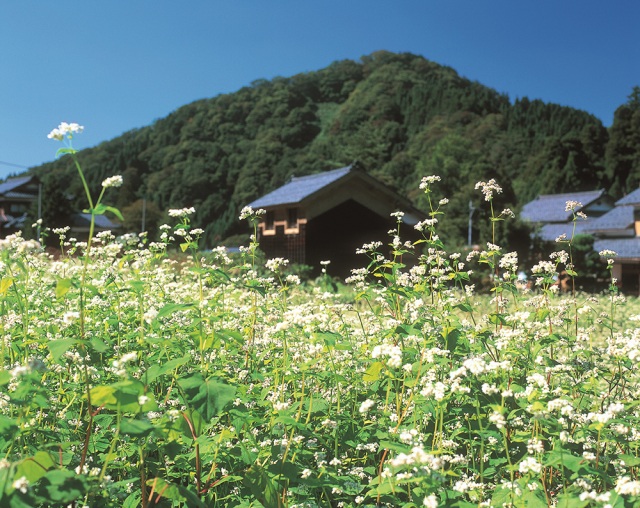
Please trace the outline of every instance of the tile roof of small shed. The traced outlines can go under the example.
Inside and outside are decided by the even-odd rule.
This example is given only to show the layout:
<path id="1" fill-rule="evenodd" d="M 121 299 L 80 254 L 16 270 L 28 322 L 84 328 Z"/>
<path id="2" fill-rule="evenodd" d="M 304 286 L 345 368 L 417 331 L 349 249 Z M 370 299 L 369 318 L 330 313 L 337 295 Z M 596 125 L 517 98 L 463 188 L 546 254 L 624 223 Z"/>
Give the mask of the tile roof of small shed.
<path id="1" fill-rule="evenodd" d="M 640 188 L 633 191 L 622 198 L 616 202 L 616 206 L 623 205 L 640 205 Z"/>
<path id="2" fill-rule="evenodd" d="M 617 205 L 607 213 L 590 221 L 586 229 L 590 232 L 596 233 L 600 231 L 623 230 L 627 229 L 633 226 L 634 222 L 634 206 L 628 205 Z"/>
<path id="3" fill-rule="evenodd" d="M 572 217 L 571 211 L 565 211 L 567 201 L 575 201 L 582 203 L 582 207 L 575 211 L 580 211 L 598 199 L 604 194 L 604 190 L 593 191 L 570 193 L 546 195 L 540 195 L 534 200 L 524 205 L 521 212 L 521 219 L 531 222 L 541 222 L 545 223 L 556 222 L 564 222 L 569 221 Z"/>
<path id="4" fill-rule="evenodd" d="M 290 182 L 261 197 L 249 204 L 253 208 L 266 207 L 298 203 L 321 189 L 345 176 L 352 170 L 352 166 L 348 166 L 341 168 L 307 176 L 291 178 Z"/>
<path id="5" fill-rule="evenodd" d="M 110 229 L 117 229 L 121 227 L 119 224 L 115 223 L 108 218 L 104 215 L 95 215 L 95 226 L 99 228 Z M 79 227 L 88 227 L 91 221 L 91 213 L 77 213 L 72 216 L 73 225 Z"/>
<path id="6" fill-rule="evenodd" d="M 559 223 L 545 224 L 534 234 L 542 240 L 552 242 L 562 235 L 565 235 L 567 239 L 571 238 L 574 233 L 575 235 L 582 234 L 588 234 L 591 232 L 587 230 L 590 221 L 578 221 L 575 225 L 575 232 L 573 228 L 573 222 Z"/>
<path id="7" fill-rule="evenodd" d="M 613 260 L 640 260 L 640 238 L 634 237 L 635 238 L 611 239 L 597 239 L 594 243 L 594 251 L 599 252 L 606 250 L 611 250 L 617 253 Z"/>
<path id="8" fill-rule="evenodd" d="M 11 178 L 4 182 L 0 183 L 0 195 L 5 194 L 27 183 L 34 178 L 31 176 L 27 176 L 23 177 L 19 177 Z"/>

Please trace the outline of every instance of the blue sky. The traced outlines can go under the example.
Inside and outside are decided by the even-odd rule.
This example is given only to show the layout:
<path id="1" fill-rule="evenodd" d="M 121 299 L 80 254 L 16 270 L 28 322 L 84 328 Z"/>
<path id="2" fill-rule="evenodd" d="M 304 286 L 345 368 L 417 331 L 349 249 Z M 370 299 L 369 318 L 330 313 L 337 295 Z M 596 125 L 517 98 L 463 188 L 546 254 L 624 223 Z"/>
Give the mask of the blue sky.
<path id="1" fill-rule="evenodd" d="M 142 127 L 192 101 L 235 91 L 257 79 L 291 75 L 321 69 L 336 60 L 360 58 L 377 50 L 414 53 L 457 70 L 461 74 L 515 98 L 527 96 L 586 110 L 610 126 L 615 109 L 626 101 L 633 86 L 640 85 L 640 3 L 635 0 L 423 0 L 194 0 L 182 2 L 165 0 L 58 1 L 8 0 L 0 4 L 0 177 L 53 159 L 58 145 L 45 137 L 60 121 L 77 122 L 85 126 L 85 132 L 76 139 L 75 148 L 93 146 L 133 128 Z"/>

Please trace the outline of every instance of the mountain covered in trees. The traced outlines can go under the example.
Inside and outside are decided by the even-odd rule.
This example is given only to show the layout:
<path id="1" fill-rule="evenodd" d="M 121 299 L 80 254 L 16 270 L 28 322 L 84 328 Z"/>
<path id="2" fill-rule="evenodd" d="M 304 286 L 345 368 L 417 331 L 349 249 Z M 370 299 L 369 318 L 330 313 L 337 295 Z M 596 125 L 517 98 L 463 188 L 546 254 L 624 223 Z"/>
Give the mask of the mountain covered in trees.
<path id="1" fill-rule="evenodd" d="M 255 198 L 285 183 L 293 175 L 300 176 L 345 166 L 356 160 L 371 174 L 410 198 L 418 207 L 426 208 L 425 196 L 417 189 L 422 176 L 436 174 L 442 178 L 437 190 L 450 200 L 442 223 L 443 239 L 452 247 L 466 242 L 470 199 L 479 209 L 482 196 L 473 188 L 476 182 L 495 178 L 505 191 L 496 205 L 517 208 L 540 194 L 606 188 L 616 199 L 636 188 L 640 182 L 640 89 L 634 89 L 627 103 L 620 106 L 609 130 L 590 113 L 523 97 L 514 101 L 492 89 L 458 75 L 455 70 L 415 55 L 378 52 L 357 60 L 338 61 L 321 70 L 252 83 L 236 92 L 193 102 L 146 127 L 132 131 L 77 154 L 91 186 L 98 191 L 103 178 L 119 173 L 125 184 L 107 199 L 123 211 L 126 228 L 138 232 L 144 198 L 147 226 L 153 229 L 168 208 L 196 207 L 193 223 L 205 230 L 204 244 L 210 247 L 243 230 L 237 219 L 239 209 Z M 70 210 L 86 207 L 72 159 L 65 157 L 30 170 L 42 179 L 44 190 L 44 220 L 46 225 L 58 225 Z M 474 241 L 486 241 L 489 224 L 476 213 Z"/>

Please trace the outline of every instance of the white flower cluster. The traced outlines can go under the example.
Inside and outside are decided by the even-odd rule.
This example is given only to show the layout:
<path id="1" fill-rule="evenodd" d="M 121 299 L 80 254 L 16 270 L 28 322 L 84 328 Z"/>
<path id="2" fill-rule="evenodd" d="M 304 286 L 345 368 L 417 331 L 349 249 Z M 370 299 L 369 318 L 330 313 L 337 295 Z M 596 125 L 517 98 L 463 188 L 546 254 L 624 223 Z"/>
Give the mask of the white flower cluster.
<path id="1" fill-rule="evenodd" d="M 26 477 L 27 476 L 21 476 L 21 477 L 14 481 L 12 485 L 13 488 L 20 491 L 21 493 L 26 494 L 28 490 L 29 483 Z"/>
<path id="2" fill-rule="evenodd" d="M 239 217 L 240 220 L 244 220 L 252 218 L 256 218 L 266 214 L 266 210 L 263 209 L 253 210 L 253 208 L 249 206 L 244 206 L 241 211 Z"/>
<path id="3" fill-rule="evenodd" d="M 494 179 L 491 179 L 487 182 L 478 182 L 475 186 L 475 190 L 480 189 L 484 195 L 486 201 L 491 201 L 495 192 L 497 194 L 502 193 L 502 189 L 497 183 Z"/>
<path id="4" fill-rule="evenodd" d="M 53 129 L 47 136 L 49 139 L 53 139 L 61 141 L 66 137 L 70 137 L 76 133 L 83 133 L 84 127 L 76 123 L 61 122 L 58 127 Z"/>
<path id="5" fill-rule="evenodd" d="M 120 175 L 115 175 L 104 179 L 101 186 L 105 188 L 118 187 L 122 186 L 123 182 L 123 177 Z"/>
<path id="6" fill-rule="evenodd" d="M 265 267 L 269 270 L 275 272 L 279 270 L 280 267 L 283 267 L 288 265 L 289 264 L 289 260 L 288 259 L 280 258 L 274 258 L 267 261 L 266 260 Z"/>
<path id="7" fill-rule="evenodd" d="M 181 217 L 179 218 L 186 217 L 194 213 L 195 213 L 195 208 L 193 207 L 188 207 L 190 208 L 174 209 L 169 209 L 167 214 L 171 217 Z"/>
<path id="8" fill-rule="evenodd" d="M 426 219 L 422 221 L 421 221 L 414 225 L 414 229 L 421 231 L 434 227 L 438 222 L 439 221 L 435 218 L 430 218 L 432 219 Z"/>
<path id="9" fill-rule="evenodd" d="M 408 466 L 423 465 L 426 469 L 436 470 L 443 466 L 443 462 L 442 458 L 428 453 L 419 446 L 416 446 L 411 449 L 410 453 L 400 453 L 389 461 L 389 465 L 394 468 L 398 468 L 404 466 Z"/>
<path id="10" fill-rule="evenodd" d="M 388 344 L 383 344 L 381 345 L 375 346 L 371 354 L 372 358 L 386 357 L 388 358 L 387 363 L 388 366 L 397 368 L 401 367 L 402 363 L 402 351 L 400 347 L 396 345 Z"/>
<path id="11" fill-rule="evenodd" d="M 499 262 L 499 266 L 504 269 L 508 271 L 515 272 L 518 267 L 518 256 L 517 252 L 511 252 L 503 255 Z"/>
<path id="12" fill-rule="evenodd" d="M 530 472 L 535 473 L 540 473 L 542 469 L 542 465 L 538 462 L 536 458 L 530 456 L 526 456 L 519 464 L 519 471 L 522 473 L 526 473 Z"/>
<path id="13" fill-rule="evenodd" d="M 626 476 L 623 476 L 618 479 L 615 489 L 616 493 L 620 495 L 629 495 L 636 496 L 640 495 L 640 481 L 634 480 Z"/>
<path id="14" fill-rule="evenodd" d="M 441 180 L 440 176 L 434 175 L 430 175 L 432 176 L 427 176 L 422 178 L 420 185 L 419 183 L 419 187 L 422 191 L 423 190 L 427 189 L 430 185 L 431 184 Z"/>
<path id="15" fill-rule="evenodd" d="M 359 410 L 360 413 L 363 414 L 367 413 L 375 404 L 374 400 L 369 399 L 367 399 L 361 403 Z"/>
<path id="16" fill-rule="evenodd" d="M 569 200 L 570 201 L 566 201 L 565 210 L 566 211 L 574 211 L 574 210 L 582 208 L 582 203 L 577 201 Z"/>

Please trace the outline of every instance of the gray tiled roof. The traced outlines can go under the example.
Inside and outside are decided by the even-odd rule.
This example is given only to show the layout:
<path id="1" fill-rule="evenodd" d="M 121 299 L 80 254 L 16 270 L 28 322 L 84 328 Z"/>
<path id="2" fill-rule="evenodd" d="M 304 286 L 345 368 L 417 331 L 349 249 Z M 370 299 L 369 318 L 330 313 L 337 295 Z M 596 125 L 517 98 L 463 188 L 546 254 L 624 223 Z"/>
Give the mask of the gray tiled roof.
<path id="1" fill-rule="evenodd" d="M 616 202 L 616 206 L 623 205 L 640 205 L 640 188 L 628 194 Z"/>
<path id="2" fill-rule="evenodd" d="M 567 239 L 571 239 L 572 235 L 585 234 L 590 234 L 587 230 L 589 221 L 580 220 L 575 223 L 575 233 L 573 227 L 573 222 L 546 224 L 544 224 L 534 235 L 545 241 L 554 241 L 559 237 L 564 234 Z"/>
<path id="3" fill-rule="evenodd" d="M 521 218 L 526 221 L 547 223 L 554 222 L 565 222 L 571 220 L 573 214 L 569 211 L 565 211 L 566 201 L 576 201 L 582 203 L 582 208 L 575 211 L 579 211 L 598 199 L 604 194 L 604 190 L 570 193 L 547 195 L 541 195 L 534 200 L 524 205 L 521 212 Z"/>
<path id="4" fill-rule="evenodd" d="M 321 189 L 345 176 L 351 171 L 352 167 L 348 166 L 342 168 L 302 177 L 295 177 L 288 183 L 261 197 L 249 204 L 253 208 L 266 207 L 298 203 Z"/>
<path id="5" fill-rule="evenodd" d="M 32 180 L 33 176 L 27 176 L 23 177 L 19 177 L 11 178 L 4 182 L 0 183 L 0 195 L 5 194 L 27 183 Z"/>
<path id="6" fill-rule="evenodd" d="M 589 222 L 587 227 L 588 231 L 593 233 L 616 230 L 625 230 L 633 226 L 634 222 L 634 206 L 628 205 L 618 205 L 600 217 L 594 219 Z"/>
<path id="7" fill-rule="evenodd" d="M 599 239 L 594 242 L 594 250 L 599 253 L 603 250 L 611 250 L 617 253 L 617 256 L 613 260 L 640 260 L 640 238 L 634 237 L 635 238 L 613 239 Z"/>
<path id="8" fill-rule="evenodd" d="M 21 192 L 10 191 L 6 193 L 5 192 L 4 197 L 10 199 L 32 199 L 34 198 L 34 194 Z"/>
<path id="9" fill-rule="evenodd" d="M 120 228 L 120 225 L 111 221 L 109 218 L 104 215 L 95 215 L 95 226 L 99 228 L 108 229 L 115 229 Z M 72 218 L 74 225 L 80 227 L 88 227 L 91 221 L 91 213 L 75 213 Z"/>

